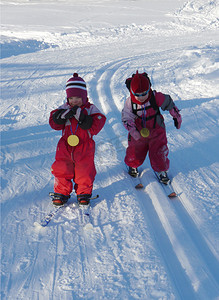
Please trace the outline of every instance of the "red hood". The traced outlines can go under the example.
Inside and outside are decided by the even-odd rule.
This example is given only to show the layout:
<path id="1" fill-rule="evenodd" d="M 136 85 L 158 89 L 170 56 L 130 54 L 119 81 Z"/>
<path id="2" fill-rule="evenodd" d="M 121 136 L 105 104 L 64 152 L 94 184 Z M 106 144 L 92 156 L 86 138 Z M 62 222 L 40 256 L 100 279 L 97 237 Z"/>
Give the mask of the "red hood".
<path id="1" fill-rule="evenodd" d="M 149 97 L 143 102 L 141 102 L 137 100 L 136 99 L 134 95 L 130 92 L 131 100 L 132 102 L 140 105 L 143 105 L 150 100 L 152 94 L 152 90 L 150 89 L 149 93 Z"/>

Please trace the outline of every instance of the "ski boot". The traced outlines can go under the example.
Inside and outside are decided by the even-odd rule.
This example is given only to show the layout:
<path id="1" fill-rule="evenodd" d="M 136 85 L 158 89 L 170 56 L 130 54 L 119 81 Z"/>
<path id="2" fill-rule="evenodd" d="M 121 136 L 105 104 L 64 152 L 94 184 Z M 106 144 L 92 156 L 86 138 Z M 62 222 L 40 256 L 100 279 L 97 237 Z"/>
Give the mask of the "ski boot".
<path id="1" fill-rule="evenodd" d="M 81 205 L 89 205 L 91 196 L 91 194 L 80 194 L 82 195 L 77 195 L 78 204 Z"/>
<path id="2" fill-rule="evenodd" d="M 135 178 L 139 176 L 138 175 L 139 173 L 137 168 L 135 168 L 129 167 L 128 174 L 133 177 Z"/>
<path id="3" fill-rule="evenodd" d="M 169 177 L 168 176 L 166 171 L 161 171 L 163 172 L 157 172 L 157 176 L 158 176 L 160 182 L 164 184 L 168 184 L 170 181 Z"/>
<path id="4" fill-rule="evenodd" d="M 70 194 L 69 196 L 57 193 L 49 193 L 49 194 L 52 198 L 53 205 L 58 206 L 64 205 L 66 202 L 67 204 L 67 202 L 70 197 Z"/>

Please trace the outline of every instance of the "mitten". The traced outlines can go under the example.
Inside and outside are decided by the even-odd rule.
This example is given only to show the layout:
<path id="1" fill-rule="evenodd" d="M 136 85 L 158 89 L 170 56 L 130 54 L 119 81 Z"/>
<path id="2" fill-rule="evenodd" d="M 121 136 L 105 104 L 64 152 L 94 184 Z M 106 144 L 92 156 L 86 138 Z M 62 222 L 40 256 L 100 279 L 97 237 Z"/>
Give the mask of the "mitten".
<path id="1" fill-rule="evenodd" d="M 66 120 L 71 118 L 75 115 L 74 114 L 71 109 L 61 109 L 57 110 L 54 114 L 53 112 L 53 120 L 55 123 L 60 125 L 65 123 Z"/>
<path id="2" fill-rule="evenodd" d="M 76 106 L 75 105 L 72 109 L 73 113 L 74 111 L 74 116 L 77 121 L 78 119 L 78 123 L 81 128 L 85 130 L 87 130 L 91 128 L 93 121 L 93 120 L 92 116 L 84 114 L 80 107 Z"/>
<path id="3" fill-rule="evenodd" d="M 71 109 L 73 114 L 73 115 L 78 122 L 80 117 L 81 112 L 81 108 L 80 107 L 76 105 L 77 106 L 75 106 Z"/>
<path id="4" fill-rule="evenodd" d="M 138 140 L 142 137 L 141 136 L 138 130 L 134 127 L 130 127 L 129 130 L 130 135 L 137 141 Z"/>
<path id="5" fill-rule="evenodd" d="M 182 118 L 180 112 L 179 114 L 179 110 L 175 105 L 169 112 L 173 118 L 175 127 L 178 129 L 180 129 L 182 121 Z"/>

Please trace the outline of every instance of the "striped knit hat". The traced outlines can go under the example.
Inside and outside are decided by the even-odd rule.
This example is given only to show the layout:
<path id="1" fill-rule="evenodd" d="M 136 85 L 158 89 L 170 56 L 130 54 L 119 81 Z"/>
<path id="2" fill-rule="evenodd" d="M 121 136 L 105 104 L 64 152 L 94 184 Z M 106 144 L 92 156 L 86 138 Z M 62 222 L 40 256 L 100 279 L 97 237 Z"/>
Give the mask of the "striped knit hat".
<path id="1" fill-rule="evenodd" d="M 66 84 L 66 89 L 67 99 L 71 97 L 81 97 L 82 99 L 83 104 L 85 104 L 87 101 L 87 93 L 86 84 L 84 80 L 80 77 L 79 77 L 77 73 L 74 73 L 72 78 L 69 79 Z"/>

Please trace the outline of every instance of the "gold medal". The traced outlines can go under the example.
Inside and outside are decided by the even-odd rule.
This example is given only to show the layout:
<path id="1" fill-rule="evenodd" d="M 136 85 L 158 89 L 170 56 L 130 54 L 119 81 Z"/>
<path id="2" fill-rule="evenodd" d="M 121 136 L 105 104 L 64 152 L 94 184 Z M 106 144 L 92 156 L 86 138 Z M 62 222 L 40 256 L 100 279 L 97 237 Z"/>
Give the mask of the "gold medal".
<path id="1" fill-rule="evenodd" d="M 147 137 L 150 135 L 150 132 L 148 128 L 142 128 L 140 132 L 141 136 L 146 138 Z"/>
<path id="2" fill-rule="evenodd" d="M 67 140 L 68 144 L 71 146 L 77 146 L 79 142 L 79 139 L 77 135 L 70 135 Z"/>

